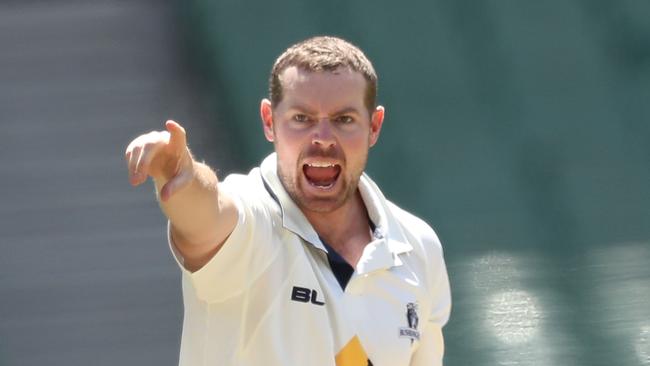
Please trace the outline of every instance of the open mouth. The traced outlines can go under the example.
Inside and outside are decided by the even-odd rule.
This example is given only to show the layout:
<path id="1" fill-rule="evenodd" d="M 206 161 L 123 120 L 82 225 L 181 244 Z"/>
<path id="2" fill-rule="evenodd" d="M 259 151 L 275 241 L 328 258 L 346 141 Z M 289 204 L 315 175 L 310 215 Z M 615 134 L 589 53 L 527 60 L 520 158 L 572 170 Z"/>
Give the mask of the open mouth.
<path id="1" fill-rule="evenodd" d="M 341 172 L 341 166 L 333 163 L 319 162 L 311 162 L 303 165 L 303 172 L 310 185 L 320 189 L 328 189 L 334 186 Z"/>

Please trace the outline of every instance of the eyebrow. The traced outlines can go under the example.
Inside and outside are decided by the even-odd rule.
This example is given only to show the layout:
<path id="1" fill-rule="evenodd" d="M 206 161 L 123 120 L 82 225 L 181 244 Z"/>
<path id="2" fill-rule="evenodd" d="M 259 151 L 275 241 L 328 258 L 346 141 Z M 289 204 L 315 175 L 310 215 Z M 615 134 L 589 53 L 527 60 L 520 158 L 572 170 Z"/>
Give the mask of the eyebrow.
<path id="1" fill-rule="evenodd" d="M 358 109 L 354 107 L 350 106 L 348 106 L 336 111 L 330 114 L 334 116 L 341 115 L 351 113 L 358 114 L 356 115 L 360 114 Z M 289 107 L 289 110 L 295 110 L 307 113 L 308 114 L 312 115 L 316 114 L 313 109 L 301 104 L 299 104 Z"/>
<path id="2" fill-rule="evenodd" d="M 290 107 L 289 106 L 289 110 L 296 110 L 302 112 L 304 112 L 311 115 L 315 114 L 314 110 L 304 105 L 300 104 L 297 104 Z"/>
<path id="3" fill-rule="evenodd" d="M 358 109 L 354 107 L 350 106 L 351 107 L 346 107 L 333 113 L 333 115 L 341 115 L 350 113 L 359 114 L 360 114 Z"/>

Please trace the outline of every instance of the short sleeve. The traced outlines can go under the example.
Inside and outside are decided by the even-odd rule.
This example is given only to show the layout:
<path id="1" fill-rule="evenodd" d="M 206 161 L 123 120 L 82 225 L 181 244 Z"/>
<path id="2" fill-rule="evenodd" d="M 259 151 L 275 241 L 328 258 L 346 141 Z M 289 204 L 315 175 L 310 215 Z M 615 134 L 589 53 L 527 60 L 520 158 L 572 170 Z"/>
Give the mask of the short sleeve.
<path id="1" fill-rule="evenodd" d="M 268 240 L 272 224 L 271 214 L 261 198 L 255 194 L 255 187 L 251 185 L 250 179 L 247 175 L 236 178 L 229 177 L 220 184 L 220 189 L 227 193 L 236 205 L 238 215 L 237 224 L 218 252 L 200 269 L 194 272 L 188 271 L 183 264 L 183 259 L 173 242 L 168 223 L 168 241 L 173 255 L 178 264 L 187 283 L 191 283 L 198 298 L 203 301 L 211 303 L 224 301 L 241 293 L 260 269 L 256 262 L 265 255 L 266 251 L 270 250 Z"/>
<path id="2" fill-rule="evenodd" d="M 444 259 L 442 253 L 441 249 L 436 258 L 434 265 L 430 267 L 433 269 L 431 277 L 431 292 L 433 297 L 432 304 L 432 309 L 429 317 L 429 321 L 438 324 L 442 328 L 448 322 L 451 310 L 451 295 L 448 275 Z"/>
<path id="3" fill-rule="evenodd" d="M 449 281 L 441 246 L 437 237 L 433 232 L 433 239 L 432 254 L 429 258 L 430 262 L 429 285 L 431 300 L 431 309 L 428 315 L 428 321 L 424 323 L 421 332 L 420 346 L 412 357 L 411 366 L 437 366 L 442 365 L 444 353 L 444 339 L 442 330 L 449 318 L 451 310 L 451 297 Z"/>

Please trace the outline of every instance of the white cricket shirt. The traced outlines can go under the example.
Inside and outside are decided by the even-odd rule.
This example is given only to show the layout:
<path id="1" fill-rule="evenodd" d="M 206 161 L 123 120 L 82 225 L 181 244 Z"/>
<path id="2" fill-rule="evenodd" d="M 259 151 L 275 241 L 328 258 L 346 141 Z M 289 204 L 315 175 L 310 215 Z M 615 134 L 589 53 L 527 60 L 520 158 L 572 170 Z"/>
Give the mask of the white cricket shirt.
<path id="1" fill-rule="evenodd" d="M 360 178 L 359 189 L 375 228 L 372 241 L 366 247 L 344 291 L 332 271 L 325 248 L 318 235 L 284 189 L 276 173 L 276 155 L 272 154 L 247 175 L 229 175 L 219 187 L 234 199 L 239 212 L 238 223 L 220 250 L 204 267 L 192 274 L 182 266 L 183 261 L 170 239 L 171 248 L 182 270 L 183 294 L 185 310 L 180 356 L 180 366 L 220 365 L 283 366 L 433 366 L 442 364 L 443 346 L 442 327 L 448 321 L 451 305 L 449 285 L 440 242 L 434 232 L 427 224 L 386 200 L 376 185 L 365 174 Z"/>

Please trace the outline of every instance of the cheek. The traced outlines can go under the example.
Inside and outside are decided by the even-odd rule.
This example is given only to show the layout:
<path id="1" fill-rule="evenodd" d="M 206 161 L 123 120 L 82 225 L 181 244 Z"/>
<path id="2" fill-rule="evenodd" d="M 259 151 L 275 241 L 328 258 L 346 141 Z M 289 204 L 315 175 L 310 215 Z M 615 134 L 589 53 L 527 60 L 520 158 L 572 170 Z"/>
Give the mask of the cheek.
<path id="1" fill-rule="evenodd" d="M 297 168 L 296 165 L 300 157 L 301 151 L 301 145 L 297 137 L 292 136 L 291 134 L 284 133 L 282 134 L 276 134 L 276 139 L 274 145 L 278 158 L 278 163 L 282 168 L 285 175 L 289 176 L 293 176 Z"/>
<path id="2" fill-rule="evenodd" d="M 364 156 L 369 148 L 370 139 L 367 131 L 364 130 L 350 134 L 343 135 L 339 140 L 344 150 L 349 156 L 348 158 L 359 156 Z"/>
<path id="3" fill-rule="evenodd" d="M 304 129 L 292 128 L 287 124 L 282 124 L 276 128 L 275 134 L 276 140 L 281 142 L 287 149 L 300 144 L 302 140 L 309 136 L 308 131 Z"/>
<path id="4" fill-rule="evenodd" d="M 295 163 L 295 161 L 300 153 L 300 144 L 296 143 L 296 140 L 289 136 L 285 135 L 280 139 L 276 139 L 275 149 L 279 156 L 288 161 L 293 160 L 291 163 Z"/>

